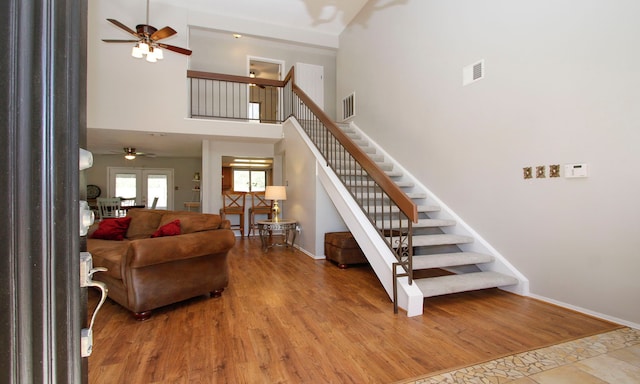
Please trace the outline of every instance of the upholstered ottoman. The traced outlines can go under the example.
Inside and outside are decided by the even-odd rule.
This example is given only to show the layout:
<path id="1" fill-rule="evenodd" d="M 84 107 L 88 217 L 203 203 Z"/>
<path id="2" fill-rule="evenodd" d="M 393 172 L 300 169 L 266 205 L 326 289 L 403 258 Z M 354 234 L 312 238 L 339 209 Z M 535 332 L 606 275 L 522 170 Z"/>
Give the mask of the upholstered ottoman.
<path id="1" fill-rule="evenodd" d="M 325 255 L 327 259 L 336 262 L 339 268 L 346 269 L 349 264 L 356 264 L 367 263 L 367 260 L 354 238 L 350 232 L 331 232 L 329 233 L 325 233 Z"/>

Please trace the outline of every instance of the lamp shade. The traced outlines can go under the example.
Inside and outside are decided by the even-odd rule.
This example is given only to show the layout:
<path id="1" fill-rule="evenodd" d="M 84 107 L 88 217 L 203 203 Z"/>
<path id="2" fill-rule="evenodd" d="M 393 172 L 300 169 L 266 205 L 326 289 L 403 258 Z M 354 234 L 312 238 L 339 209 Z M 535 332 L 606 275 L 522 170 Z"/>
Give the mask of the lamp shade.
<path id="1" fill-rule="evenodd" d="M 267 186 L 265 192 L 265 199 L 268 200 L 285 200 L 287 199 L 285 186 Z"/>

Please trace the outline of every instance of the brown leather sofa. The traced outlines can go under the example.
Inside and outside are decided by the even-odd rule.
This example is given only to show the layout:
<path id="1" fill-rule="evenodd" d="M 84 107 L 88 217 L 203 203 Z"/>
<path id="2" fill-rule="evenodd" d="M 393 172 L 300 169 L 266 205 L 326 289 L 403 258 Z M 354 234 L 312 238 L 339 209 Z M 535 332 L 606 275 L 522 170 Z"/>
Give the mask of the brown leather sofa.
<path id="1" fill-rule="evenodd" d="M 228 283 L 227 253 L 235 243 L 235 237 L 228 220 L 221 220 L 220 215 L 192 212 L 143 209 L 131 209 L 126 216 L 131 218 L 124 239 L 120 241 L 92 238 L 91 231 L 87 240 L 88 251 L 92 254 L 94 267 L 106 267 L 109 271 L 94 273 L 93 278 L 107 284 L 109 297 L 132 312 L 137 320 L 145 320 L 149 318 L 153 309 L 201 295 L 209 294 L 213 297 L 219 297 Z M 171 236 L 151 237 L 158 229 L 179 219 L 180 234 Z"/>

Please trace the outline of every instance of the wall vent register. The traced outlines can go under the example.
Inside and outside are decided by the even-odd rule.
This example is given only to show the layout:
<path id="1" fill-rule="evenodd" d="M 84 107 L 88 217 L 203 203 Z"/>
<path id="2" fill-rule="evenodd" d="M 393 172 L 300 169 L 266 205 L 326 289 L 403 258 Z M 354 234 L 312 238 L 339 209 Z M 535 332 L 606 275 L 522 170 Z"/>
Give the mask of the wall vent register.
<path id="1" fill-rule="evenodd" d="M 475 82 L 484 78 L 485 74 L 485 68 L 484 59 L 477 62 L 469 65 L 463 68 L 463 85 L 467 85 Z"/>

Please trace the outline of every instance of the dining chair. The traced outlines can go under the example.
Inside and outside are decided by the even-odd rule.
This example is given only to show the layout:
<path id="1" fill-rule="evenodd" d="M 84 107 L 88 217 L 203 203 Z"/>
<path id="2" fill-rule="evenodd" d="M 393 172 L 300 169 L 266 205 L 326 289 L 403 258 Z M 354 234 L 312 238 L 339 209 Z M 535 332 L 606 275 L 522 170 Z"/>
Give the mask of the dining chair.
<path id="1" fill-rule="evenodd" d="M 121 199 L 117 197 L 115 198 L 104 198 L 98 197 L 97 201 L 99 216 L 100 220 L 108 218 L 115 218 L 121 216 Z"/>
<path id="2" fill-rule="evenodd" d="M 239 229 L 242 238 L 244 236 L 245 208 L 246 193 L 242 192 L 226 192 L 222 194 L 223 204 L 223 208 L 220 209 L 220 215 L 222 220 L 225 220 L 227 215 L 239 215 L 239 224 L 231 224 L 231 229 Z"/>
<path id="3" fill-rule="evenodd" d="M 265 199 L 265 192 L 252 192 L 251 195 L 251 206 L 249 209 L 249 229 L 248 236 L 255 235 L 255 231 L 257 230 L 257 223 L 254 215 L 267 215 L 267 217 L 270 221 L 272 219 L 272 215 L 273 201 Z"/>

